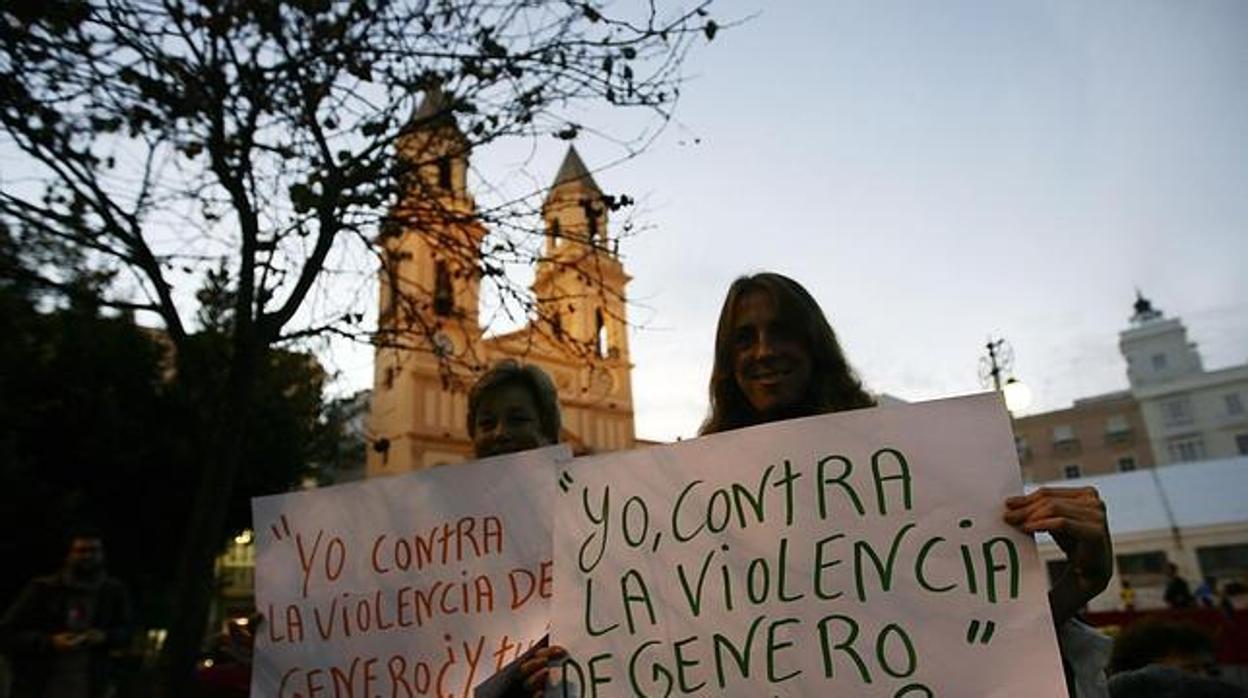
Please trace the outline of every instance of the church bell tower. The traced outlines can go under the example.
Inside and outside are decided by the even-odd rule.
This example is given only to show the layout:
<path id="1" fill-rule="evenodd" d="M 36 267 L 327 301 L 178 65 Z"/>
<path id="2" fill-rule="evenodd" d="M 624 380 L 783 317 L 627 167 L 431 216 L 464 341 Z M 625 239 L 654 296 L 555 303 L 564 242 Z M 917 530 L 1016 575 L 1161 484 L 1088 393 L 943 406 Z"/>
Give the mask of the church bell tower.
<path id="1" fill-rule="evenodd" d="M 462 415 L 466 409 L 466 387 L 485 362 L 480 350 L 479 301 L 481 244 L 486 232 L 476 217 L 475 203 L 466 186 L 470 144 L 455 123 L 452 100 L 437 86 L 429 88 L 397 145 L 401 194 L 381 229 L 384 258 L 379 280 L 380 296 L 372 414 L 373 423 L 402 424 L 402 429 L 388 429 L 370 444 L 368 462 L 370 474 L 407 471 L 460 456 L 455 445 L 467 437 Z"/>

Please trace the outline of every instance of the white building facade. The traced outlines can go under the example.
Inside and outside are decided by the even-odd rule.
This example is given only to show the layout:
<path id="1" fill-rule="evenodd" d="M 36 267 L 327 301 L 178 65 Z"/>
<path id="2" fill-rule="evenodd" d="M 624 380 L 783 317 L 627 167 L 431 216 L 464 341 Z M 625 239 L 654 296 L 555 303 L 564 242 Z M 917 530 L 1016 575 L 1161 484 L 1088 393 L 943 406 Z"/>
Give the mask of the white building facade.
<path id="1" fill-rule="evenodd" d="M 1145 299 L 1138 296 L 1130 327 L 1120 333 L 1120 349 L 1127 362 L 1131 391 L 1140 404 L 1155 461 L 1159 465 L 1248 455 L 1248 364 L 1206 372 L 1196 346 L 1188 341 L 1186 329 L 1178 318 L 1166 318 Z"/>

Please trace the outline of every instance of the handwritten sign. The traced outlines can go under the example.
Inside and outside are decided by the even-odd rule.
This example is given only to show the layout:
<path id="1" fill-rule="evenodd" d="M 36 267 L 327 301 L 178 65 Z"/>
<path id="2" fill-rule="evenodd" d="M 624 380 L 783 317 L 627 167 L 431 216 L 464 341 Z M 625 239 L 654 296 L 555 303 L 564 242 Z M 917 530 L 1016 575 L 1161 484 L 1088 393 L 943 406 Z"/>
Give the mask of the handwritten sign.
<path id="1" fill-rule="evenodd" d="M 1019 470 L 1006 414 L 995 395 L 857 411 L 772 424 L 658 448 L 580 459 L 562 466 L 555 508 L 555 589 L 552 641 L 568 648 L 572 657 L 554 694 L 584 696 L 750 695 L 763 696 L 1066 696 L 1063 675 L 1035 543 L 1003 523 L 1004 499 L 1021 491 Z"/>
<path id="2" fill-rule="evenodd" d="M 555 447 L 397 476 L 252 500 L 257 537 L 256 600 L 266 620 L 257 640 L 251 696 L 280 698 L 470 696 L 472 688 L 529 648 L 547 632 L 552 580 L 549 506 L 557 464 L 569 458 L 566 448 Z"/>

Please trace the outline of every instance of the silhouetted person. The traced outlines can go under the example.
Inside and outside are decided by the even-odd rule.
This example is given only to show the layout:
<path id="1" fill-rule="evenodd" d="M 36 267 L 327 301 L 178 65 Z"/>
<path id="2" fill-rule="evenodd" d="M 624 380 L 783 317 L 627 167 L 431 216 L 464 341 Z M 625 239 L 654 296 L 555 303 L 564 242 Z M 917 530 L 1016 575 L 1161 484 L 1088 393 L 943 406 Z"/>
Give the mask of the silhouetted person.
<path id="1" fill-rule="evenodd" d="M 1152 665 L 1170 666 L 1196 675 L 1214 675 L 1217 668 L 1214 658 L 1214 642 L 1212 636 L 1203 628 L 1196 624 L 1167 620 L 1143 620 L 1126 627 L 1115 640 L 1109 668 L 1111 675 L 1140 669 Z"/>
<path id="2" fill-rule="evenodd" d="M 1218 608 L 1228 620 L 1233 620 L 1235 615 L 1235 609 L 1232 599 L 1233 583 L 1223 583 L 1218 592 Z"/>
<path id="3" fill-rule="evenodd" d="M 1135 671 L 1117 675 L 1109 680 L 1109 689 L 1111 698 L 1248 698 L 1248 690 L 1213 678 L 1193 675 L 1172 667 L 1157 665 Z"/>
<path id="4" fill-rule="evenodd" d="M 95 698 L 107 695 L 110 687 L 108 651 L 125 645 L 129 640 L 130 610 L 126 593 L 121 583 L 105 574 L 104 547 L 100 538 L 92 533 L 72 537 L 64 566 L 58 573 L 32 580 L 0 620 L 0 634 L 13 659 L 15 674 L 12 698 Z"/>
<path id="5" fill-rule="evenodd" d="M 1197 602 L 1202 606 L 1206 608 L 1213 608 L 1215 604 L 1215 595 L 1217 587 L 1217 582 L 1215 577 L 1209 576 L 1204 578 L 1194 591 L 1194 595 Z"/>
<path id="6" fill-rule="evenodd" d="M 1194 606 L 1194 599 L 1188 583 L 1178 572 L 1177 564 L 1169 563 L 1167 567 L 1167 574 L 1168 580 L 1164 594 L 1164 599 L 1168 606 L 1175 609 L 1188 608 Z"/>
<path id="7" fill-rule="evenodd" d="M 1136 623 L 1126 628 L 1115 641 L 1110 667 L 1112 676 L 1109 685 L 1113 698 L 1248 698 L 1248 691 L 1215 679 L 1218 673 L 1213 637 L 1203 628 L 1194 624 L 1162 620 L 1149 620 Z"/>
<path id="8" fill-rule="evenodd" d="M 1124 610 L 1130 612 L 1135 610 L 1135 599 L 1136 593 L 1129 580 L 1123 579 L 1121 583 L 1120 598 L 1122 602 Z"/>

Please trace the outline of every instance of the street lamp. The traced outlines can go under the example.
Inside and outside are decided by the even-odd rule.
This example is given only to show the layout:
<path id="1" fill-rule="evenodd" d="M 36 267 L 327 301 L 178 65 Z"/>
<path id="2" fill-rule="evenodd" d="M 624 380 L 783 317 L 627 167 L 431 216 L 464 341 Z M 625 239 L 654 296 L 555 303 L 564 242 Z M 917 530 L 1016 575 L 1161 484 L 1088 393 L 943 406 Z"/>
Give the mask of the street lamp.
<path id="1" fill-rule="evenodd" d="M 1003 395 L 1008 410 L 1013 414 L 1025 409 L 1031 404 L 1031 391 L 1027 386 L 1012 375 L 1014 357 L 1012 347 L 1002 338 L 994 339 L 990 337 L 985 346 L 988 355 L 980 357 L 980 379 L 983 386 L 992 388 Z"/>
<path id="2" fill-rule="evenodd" d="M 1006 381 L 1002 390 L 1007 408 L 1012 414 L 1019 412 L 1030 406 L 1032 398 L 1032 394 L 1030 389 L 1026 384 L 1012 377 Z"/>

